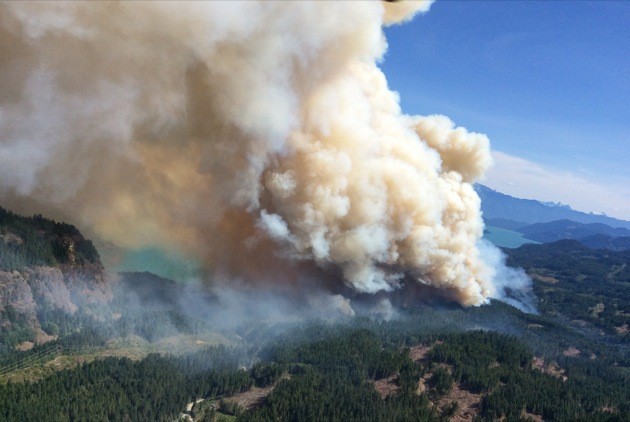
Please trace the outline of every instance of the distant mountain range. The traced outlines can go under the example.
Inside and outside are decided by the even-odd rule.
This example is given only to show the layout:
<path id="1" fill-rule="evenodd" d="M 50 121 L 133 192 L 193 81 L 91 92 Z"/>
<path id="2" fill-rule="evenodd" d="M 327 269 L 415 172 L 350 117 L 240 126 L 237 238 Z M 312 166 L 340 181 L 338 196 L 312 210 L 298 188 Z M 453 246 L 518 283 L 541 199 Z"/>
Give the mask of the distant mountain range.
<path id="1" fill-rule="evenodd" d="M 523 234 L 525 238 L 531 239 L 544 243 L 548 243 L 564 239 L 574 239 L 578 240 L 598 235 L 603 235 L 611 238 L 626 237 L 630 236 L 630 230 L 623 228 L 613 228 L 605 224 L 597 223 L 584 224 L 569 220 L 558 220 L 545 223 L 537 223 L 532 225 L 521 227 L 514 230 Z"/>
<path id="2" fill-rule="evenodd" d="M 560 220 L 568 220 L 579 223 L 588 224 L 597 223 L 604 224 L 613 228 L 623 228 L 630 229 L 630 221 L 621 220 L 599 214 L 579 212 L 566 205 L 551 203 L 544 203 L 540 201 L 516 198 L 499 192 L 480 184 L 476 184 L 475 189 L 481 198 L 483 215 L 486 221 L 500 219 L 509 220 L 526 225 L 549 222 Z"/>
<path id="3" fill-rule="evenodd" d="M 584 245 L 593 249 L 606 249 L 616 251 L 630 250 L 630 222 L 609 217 L 604 215 L 580 212 L 572 209 L 568 206 L 556 203 L 545 203 L 533 200 L 521 199 L 500 193 L 482 185 L 476 185 L 475 189 L 481 197 L 484 220 L 487 226 L 486 237 L 499 246 L 512 248 L 528 242 L 528 240 L 543 243 L 548 243 L 566 239 L 578 240 Z"/>

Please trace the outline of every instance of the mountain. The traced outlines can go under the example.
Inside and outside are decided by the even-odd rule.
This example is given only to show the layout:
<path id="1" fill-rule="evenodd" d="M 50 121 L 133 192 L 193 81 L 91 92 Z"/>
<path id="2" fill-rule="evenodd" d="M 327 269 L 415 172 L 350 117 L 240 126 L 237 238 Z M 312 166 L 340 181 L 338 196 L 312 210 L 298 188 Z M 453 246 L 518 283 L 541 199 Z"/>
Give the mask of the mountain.
<path id="1" fill-rule="evenodd" d="M 582 244 L 592 249 L 605 249 L 615 251 L 619 251 L 630 250 L 630 236 L 618 237 L 613 237 L 603 234 L 597 234 L 590 236 L 586 237 L 579 240 Z"/>
<path id="2" fill-rule="evenodd" d="M 24 348 L 32 347 L 34 343 L 43 343 L 54 339 L 63 330 L 68 318 L 75 318 L 86 313 L 94 313 L 103 304 L 111 300 L 111 288 L 105 275 L 98 253 L 90 240 L 85 238 L 76 227 L 44 218 L 40 215 L 29 217 L 20 216 L 0 207 L 0 346 L 11 347 L 19 344 Z"/>
<path id="3" fill-rule="evenodd" d="M 129 309 L 131 307 L 147 309 L 172 309 L 177 307 L 179 301 L 183 294 L 183 286 L 175 281 L 158 276 L 149 272 L 122 272 L 114 288 L 115 296 L 115 301 L 119 304 Z"/>
<path id="4" fill-rule="evenodd" d="M 630 236 L 630 230 L 623 228 L 614 228 L 602 223 L 596 223 L 584 224 L 569 220 L 558 220 L 545 223 L 539 223 L 519 228 L 517 231 L 523 234 L 525 238 L 531 239 L 544 243 L 548 243 L 563 239 L 573 239 L 580 240 L 584 238 L 596 235 L 605 235 L 613 238 L 626 236 Z"/>
<path id="5" fill-rule="evenodd" d="M 505 219 L 528 224 L 542 223 L 560 220 L 569 220 L 585 224 L 598 223 L 607 225 L 611 227 L 618 227 L 630 229 L 630 221 L 619 220 L 608 216 L 576 211 L 567 206 L 559 206 L 556 204 L 546 204 L 540 201 L 516 198 L 499 192 L 480 184 L 476 184 L 475 189 L 481 198 L 484 220 L 497 219 Z"/>

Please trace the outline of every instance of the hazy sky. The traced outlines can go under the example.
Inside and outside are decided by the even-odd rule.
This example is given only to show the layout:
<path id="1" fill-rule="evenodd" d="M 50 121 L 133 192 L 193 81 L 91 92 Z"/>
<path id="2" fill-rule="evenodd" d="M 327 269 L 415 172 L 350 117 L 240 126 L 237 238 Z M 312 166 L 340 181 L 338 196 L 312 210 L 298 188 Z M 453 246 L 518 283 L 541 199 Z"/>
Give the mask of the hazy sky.
<path id="1" fill-rule="evenodd" d="M 438 0 L 428 13 L 407 24 L 386 29 L 390 48 L 382 65 L 392 88 L 400 93 L 403 110 L 409 114 L 444 114 L 469 130 L 486 133 L 492 142 L 496 163 L 484 183 L 500 191 L 517 196 L 566 203 L 579 210 L 602 212 L 630 220 L 630 1 L 468 1 Z"/>

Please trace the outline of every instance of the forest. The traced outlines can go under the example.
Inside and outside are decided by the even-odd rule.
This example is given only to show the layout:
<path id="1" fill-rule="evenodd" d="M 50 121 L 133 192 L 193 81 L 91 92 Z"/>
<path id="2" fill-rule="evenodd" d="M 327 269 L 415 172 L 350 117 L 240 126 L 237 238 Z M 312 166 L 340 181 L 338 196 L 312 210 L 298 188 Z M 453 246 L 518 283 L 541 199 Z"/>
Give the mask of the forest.
<path id="1" fill-rule="evenodd" d="M 96 263 L 100 265 L 100 258 L 98 252 L 90 240 L 84 238 L 75 226 L 45 218 L 40 214 L 29 217 L 22 216 L 0 207 L 0 270 L 7 271 L 21 270 L 27 267 L 73 263 L 81 264 L 86 263 Z"/>
<path id="2" fill-rule="evenodd" d="M 477 420 L 495 420 L 502 417 L 512 420 L 526 420 L 528 415 L 537 415 L 547 420 L 628 420 L 630 413 L 627 371 L 620 370 L 616 352 L 595 358 L 556 356 L 555 363 L 567 379 L 534 368 L 532 349 L 514 336 L 484 330 L 444 333 L 414 328 L 413 318 L 406 323 L 384 322 L 360 318 L 341 325 L 319 322 L 284 328 L 280 334 L 276 325 L 260 335 L 271 338 L 268 342 L 252 343 L 253 338 L 246 339 L 247 347 L 212 346 L 196 353 L 179 356 L 150 354 L 140 361 L 112 357 L 83 364 L 30 383 L 6 383 L 0 385 L 0 417 L 4 420 L 46 420 L 52 415 L 57 420 L 172 420 L 177 418 L 186 403 L 201 399 L 210 404 L 195 413 L 195 420 L 216 420 L 230 414 L 244 421 L 287 420 L 445 420 L 459 410 L 448 398 L 453 389 L 465 390 L 478 397 Z M 249 408 L 242 408 L 226 399 L 232 394 L 273 385 L 273 389 L 263 402 Z M 395 392 L 383 398 L 375 388 L 376 382 L 392 376 Z M 426 345 L 428 352 L 419 360 L 411 353 L 418 344 Z M 426 380 L 425 390 L 419 391 L 420 380 Z M 257 355 L 256 363 L 252 365 L 251 355 Z"/>
<path id="3" fill-rule="evenodd" d="M 534 291 L 538 299 L 538 308 L 544 314 L 551 316 L 562 316 L 571 321 L 583 322 L 602 330 L 608 335 L 628 339 L 627 329 L 630 322 L 630 270 L 630 251 L 595 250 L 586 247 L 574 240 L 563 240 L 551 244 L 533 245 L 525 245 L 516 249 L 506 249 L 509 266 L 524 268 L 534 281 Z"/>
<path id="4" fill-rule="evenodd" d="M 184 285 L 149 273 L 121 273 L 107 307 L 82 307 L 72 314 L 45 306 L 39 308 L 37 318 L 56 339 L 23 351 L 15 346 L 33 333 L 12 306 L 2 308 L 0 317 L 12 325 L 0 330 L 0 420 L 136 421 L 141 420 L 247 421 L 280 420 L 449 420 L 453 418 L 473 420 L 630 420 L 630 361 L 627 332 L 630 278 L 627 252 L 597 251 L 568 240 L 544 245 L 528 245 L 505 251 L 510 265 L 523 267 L 533 279 L 539 314 L 526 314 L 507 304 L 493 300 L 486 306 L 467 308 L 445 302 L 401 308 L 393 320 L 371 315 L 334 320 L 288 321 L 252 321 L 227 328 L 190 313 L 180 305 Z M 97 249 L 72 226 L 36 216 L 21 217 L 0 209 L 1 269 L 8 270 L 37 265 L 100 265 Z M 157 347 L 182 338 L 192 339 L 195 346 L 184 351 Z M 220 339 L 212 345 L 199 340 L 210 335 Z M 214 299 L 209 293 L 205 299 L 211 307 Z M 140 344 L 135 350 L 126 344 Z"/>

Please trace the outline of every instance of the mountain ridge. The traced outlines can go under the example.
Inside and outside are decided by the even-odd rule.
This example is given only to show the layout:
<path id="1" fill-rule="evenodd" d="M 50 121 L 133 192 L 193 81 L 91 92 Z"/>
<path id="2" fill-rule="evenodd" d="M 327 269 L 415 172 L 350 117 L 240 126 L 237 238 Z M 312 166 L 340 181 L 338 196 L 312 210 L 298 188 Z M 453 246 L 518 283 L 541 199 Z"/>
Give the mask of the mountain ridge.
<path id="1" fill-rule="evenodd" d="M 537 223 L 516 229 L 517 232 L 523 233 L 524 237 L 533 240 L 544 243 L 552 242 L 563 239 L 570 239 L 581 240 L 585 238 L 597 235 L 605 235 L 614 238 L 630 236 L 630 230 L 622 227 L 614 228 L 608 225 L 601 223 L 590 223 L 586 224 L 566 219 L 543 223 Z"/>
<path id="2" fill-rule="evenodd" d="M 504 219 L 524 223 L 528 225 L 563 220 L 569 220 L 584 224 L 599 223 L 615 228 L 621 228 L 630 229 L 630 222 L 600 214 L 586 213 L 574 210 L 566 206 L 549 205 L 537 200 L 517 198 L 494 190 L 482 184 L 475 184 L 474 187 L 481 200 L 481 207 L 484 220 L 495 219 Z"/>

